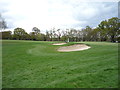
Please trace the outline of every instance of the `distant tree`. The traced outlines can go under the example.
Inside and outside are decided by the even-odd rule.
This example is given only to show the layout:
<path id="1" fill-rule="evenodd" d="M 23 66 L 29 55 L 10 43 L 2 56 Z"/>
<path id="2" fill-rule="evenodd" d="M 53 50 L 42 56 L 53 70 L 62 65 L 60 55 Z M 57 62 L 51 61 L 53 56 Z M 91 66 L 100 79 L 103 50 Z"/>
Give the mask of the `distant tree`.
<path id="1" fill-rule="evenodd" d="M 69 32 L 70 41 L 77 41 L 78 37 L 77 38 L 78 34 L 78 31 L 76 29 L 72 28 L 71 28 Z"/>
<path id="2" fill-rule="evenodd" d="M 86 28 L 84 29 L 82 29 L 83 37 L 83 41 L 91 41 L 92 37 L 92 28 L 90 26 L 86 26 Z"/>
<path id="3" fill-rule="evenodd" d="M 83 34 L 81 30 L 78 30 L 77 33 L 78 41 L 83 41 Z"/>
<path id="4" fill-rule="evenodd" d="M 30 40 L 35 40 L 35 32 L 31 32 L 29 33 L 30 37 Z"/>
<path id="5" fill-rule="evenodd" d="M 108 23 L 106 19 L 105 21 L 103 21 L 98 25 L 98 29 L 100 41 L 106 41 L 107 40 L 108 32 Z"/>
<path id="6" fill-rule="evenodd" d="M 40 41 L 46 41 L 46 37 L 44 33 L 43 35 L 41 32 L 40 37 Z"/>
<path id="7" fill-rule="evenodd" d="M 36 35 L 35 38 L 37 41 L 45 41 L 45 37 L 44 34 L 40 33 Z"/>
<path id="8" fill-rule="evenodd" d="M 53 41 L 53 32 L 52 28 L 49 32 L 50 40 L 51 41 Z"/>
<path id="9" fill-rule="evenodd" d="M 1 36 L 2 35 L 1 39 L 12 39 L 12 34 L 11 36 L 12 32 L 10 31 L 4 31 L 0 32 Z"/>
<path id="10" fill-rule="evenodd" d="M 62 30 L 64 31 L 61 31 L 61 36 L 62 34 L 61 39 L 63 41 L 67 41 L 67 35 L 66 31 Z"/>
<path id="11" fill-rule="evenodd" d="M 54 27 L 53 27 L 51 31 L 53 33 L 50 35 L 54 35 L 52 37 L 52 41 L 56 41 L 57 40 L 57 36 L 58 36 Z"/>
<path id="12" fill-rule="evenodd" d="M 119 34 L 120 28 L 120 19 L 116 17 L 112 17 L 114 18 L 108 19 L 108 28 L 107 26 L 108 30 L 108 33 L 110 37 L 111 42 L 115 42 L 118 41 L 118 37 L 120 37 L 120 32 Z"/>
<path id="13" fill-rule="evenodd" d="M 60 41 L 61 35 L 60 29 L 57 29 L 58 35 L 57 34 L 58 38 L 58 41 Z"/>
<path id="14" fill-rule="evenodd" d="M 23 37 L 25 41 L 26 40 L 30 40 L 32 38 L 30 36 L 26 31 Z"/>
<path id="15" fill-rule="evenodd" d="M 4 19 L 0 13 L 0 29 L 1 31 L 7 28 L 7 25 L 5 20 Z"/>
<path id="16" fill-rule="evenodd" d="M 94 28 L 91 33 L 91 41 L 98 41 L 99 39 L 99 29 L 98 28 Z"/>
<path id="17" fill-rule="evenodd" d="M 110 19 L 109 18 L 107 22 L 107 20 L 101 22 L 98 26 L 99 31 L 98 31 L 100 35 L 101 41 L 107 41 L 105 40 L 110 39 L 111 42 L 116 42 L 119 36 L 119 33 L 118 33 L 120 30 L 120 19 L 116 18 L 118 17 L 114 17 Z"/>
<path id="18" fill-rule="evenodd" d="M 32 31 L 36 34 L 34 35 L 40 34 L 40 29 L 36 28 L 38 27 L 33 27 Z"/>
<path id="19" fill-rule="evenodd" d="M 32 35 L 32 40 L 40 40 L 40 29 L 36 28 L 38 27 L 33 27 L 32 31 L 34 31 L 30 34 Z"/>
<path id="20" fill-rule="evenodd" d="M 69 29 L 65 29 L 67 30 L 65 31 L 67 39 L 66 42 L 70 42 L 70 30 Z"/>
<path id="21" fill-rule="evenodd" d="M 120 42 L 119 40 L 120 38 L 120 19 L 116 17 L 114 17 L 107 20 L 105 20 L 99 23 L 97 27 L 93 29 L 89 26 L 87 26 L 83 29 L 79 30 L 77 30 L 73 28 L 64 30 L 52 28 L 51 30 L 47 31 L 46 30 L 46 34 L 41 33 L 39 29 L 37 27 L 33 27 L 32 32 L 31 32 L 28 34 L 24 29 L 20 28 L 16 28 L 14 29 L 14 33 L 12 36 L 11 31 L 8 31 L 0 32 L 0 36 L 2 34 L 4 35 L 1 37 L 0 38 L 5 39 L 10 39 L 25 40 L 29 40 L 46 41 L 61 41 L 59 40 L 69 42 L 73 41 L 77 42 L 78 41 L 103 41 Z M 0 28 L 1 30 L 7 28 L 6 23 L 2 17 L 0 15 Z"/>
<path id="22" fill-rule="evenodd" d="M 50 36 L 49 31 L 46 31 L 46 35 L 45 38 L 46 36 L 46 41 L 50 41 Z"/>
<path id="23" fill-rule="evenodd" d="M 19 40 L 25 40 L 26 38 L 25 39 L 26 34 L 25 30 L 21 28 L 16 28 L 15 27 L 14 32 L 13 38 Z"/>

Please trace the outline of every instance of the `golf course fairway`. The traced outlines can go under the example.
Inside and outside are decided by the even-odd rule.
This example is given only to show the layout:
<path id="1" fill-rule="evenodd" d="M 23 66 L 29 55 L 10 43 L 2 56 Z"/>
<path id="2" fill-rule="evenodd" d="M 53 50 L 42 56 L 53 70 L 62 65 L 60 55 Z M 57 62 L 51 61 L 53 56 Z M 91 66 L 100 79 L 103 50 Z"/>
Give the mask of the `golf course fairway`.
<path id="1" fill-rule="evenodd" d="M 102 42 L 71 42 L 67 44 L 61 45 L 51 45 L 54 43 L 58 43 L 60 42 L 40 41 L 35 41 L 15 40 L 3 40 L 2 43 L 2 87 L 5 88 L 117 88 L 118 86 L 118 43 Z M 80 51 L 66 52 L 58 52 L 57 50 L 59 47 L 72 45 L 77 43 L 84 44 L 85 44 L 91 47 L 90 49 Z"/>

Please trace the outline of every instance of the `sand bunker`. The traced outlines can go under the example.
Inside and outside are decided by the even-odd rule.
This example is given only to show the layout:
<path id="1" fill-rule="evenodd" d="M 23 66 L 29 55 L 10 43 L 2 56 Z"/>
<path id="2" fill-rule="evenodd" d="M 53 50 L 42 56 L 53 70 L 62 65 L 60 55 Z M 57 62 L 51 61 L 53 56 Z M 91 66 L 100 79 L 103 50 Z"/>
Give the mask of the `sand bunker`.
<path id="1" fill-rule="evenodd" d="M 63 45 L 67 43 L 54 43 L 56 44 L 52 44 L 55 45 Z"/>
<path id="2" fill-rule="evenodd" d="M 92 48 L 84 44 L 76 44 L 74 45 L 61 47 L 57 50 L 61 52 L 65 52 L 78 51 L 85 50 L 90 48 Z"/>

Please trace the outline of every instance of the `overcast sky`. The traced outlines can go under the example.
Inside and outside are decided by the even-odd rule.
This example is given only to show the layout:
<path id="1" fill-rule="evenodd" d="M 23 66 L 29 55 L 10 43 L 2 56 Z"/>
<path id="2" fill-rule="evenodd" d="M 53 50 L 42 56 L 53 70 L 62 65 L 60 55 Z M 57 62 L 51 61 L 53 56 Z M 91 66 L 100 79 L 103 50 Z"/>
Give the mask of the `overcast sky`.
<path id="1" fill-rule="evenodd" d="M 37 27 L 43 32 L 50 29 L 54 27 L 57 28 L 65 29 L 66 28 L 74 28 L 79 29 L 83 28 L 88 25 L 92 27 L 96 27 L 102 20 L 108 19 L 112 17 L 118 17 L 118 0 L 89 0 L 92 2 L 88 2 L 88 0 L 0 0 L 0 12 L 7 22 L 9 29 L 11 29 L 11 30 L 17 27 L 20 27 L 24 29 L 28 32 L 32 32 L 31 31 L 33 27 Z"/>

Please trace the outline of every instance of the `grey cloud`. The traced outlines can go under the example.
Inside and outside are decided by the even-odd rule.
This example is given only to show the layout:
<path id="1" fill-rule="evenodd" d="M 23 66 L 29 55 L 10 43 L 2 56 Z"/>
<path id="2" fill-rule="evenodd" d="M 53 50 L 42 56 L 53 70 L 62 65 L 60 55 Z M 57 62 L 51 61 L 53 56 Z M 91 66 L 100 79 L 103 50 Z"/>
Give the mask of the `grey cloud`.
<path id="1" fill-rule="evenodd" d="M 80 10 L 78 9 L 82 7 L 80 6 L 76 7 L 77 9 L 74 15 L 74 13 L 73 12 L 73 17 L 77 20 L 81 21 L 85 21 L 88 23 L 80 25 L 83 27 L 86 27 L 84 26 L 89 25 L 93 27 L 96 27 L 100 22 L 102 20 L 108 19 L 112 17 L 117 17 L 118 12 L 117 8 L 118 10 L 118 8 L 117 4 L 118 6 L 117 2 L 103 2 L 105 3 L 99 2 L 95 3 L 92 2 L 88 3 L 88 6 L 84 6 L 88 8 L 88 9 L 92 7 L 93 9 L 94 7 L 95 11 L 93 15 L 93 17 L 89 17 L 89 14 L 86 18 L 86 16 L 82 16 L 81 14 L 81 10 L 80 12 L 81 8 Z"/>
<path id="2" fill-rule="evenodd" d="M 69 11 L 70 9 L 71 14 L 71 18 L 75 19 L 73 20 L 80 22 L 78 23 L 77 23 L 73 24 L 75 23 L 68 25 L 63 25 L 63 26 L 76 28 L 77 27 L 84 27 L 88 25 L 92 27 L 96 27 L 100 22 L 100 21 L 111 18 L 112 17 L 117 17 L 118 15 L 118 4 L 117 2 L 79 2 L 79 0 L 47 0 L 51 7 L 53 3 L 54 4 L 58 4 L 61 5 L 66 6 L 66 8 L 62 8 L 62 7 L 56 9 L 55 7 L 47 9 L 49 10 L 49 14 L 51 15 L 53 14 L 54 16 L 54 12 L 58 12 L 57 14 L 55 13 L 55 15 L 62 15 L 64 16 L 69 13 L 62 13 L 64 9 L 68 9 L 66 11 L 70 12 Z M 8 9 L 6 7 L 8 6 L 9 2 L 0 2 L 0 13 L 2 13 L 4 18 L 6 18 L 7 24 L 8 22 L 8 27 L 12 28 L 13 26 L 14 28 L 13 22 L 19 21 L 26 18 L 26 15 L 25 17 L 21 15 L 11 15 L 7 13 L 9 12 Z M 93 13 L 89 14 L 91 15 L 87 14 L 89 15 L 84 15 L 84 10 L 89 11 L 89 8 Z M 119 13 L 119 18 L 120 16 L 120 11 Z M 120 9 L 120 5 L 119 6 L 119 11 Z M 119 3 L 120 4 L 120 1 Z M 82 22 L 84 23 L 81 23 Z"/>

